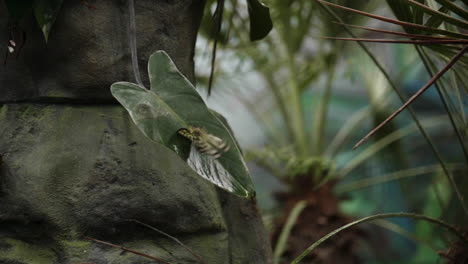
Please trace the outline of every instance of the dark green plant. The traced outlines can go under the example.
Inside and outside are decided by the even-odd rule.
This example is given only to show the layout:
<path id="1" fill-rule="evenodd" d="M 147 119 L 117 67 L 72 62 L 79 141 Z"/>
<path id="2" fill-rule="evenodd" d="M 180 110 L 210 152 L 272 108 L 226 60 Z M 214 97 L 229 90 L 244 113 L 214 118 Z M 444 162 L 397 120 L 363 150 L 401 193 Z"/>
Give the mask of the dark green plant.
<path id="1" fill-rule="evenodd" d="M 125 82 L 114 83 L 111 88 L 112 95 L 126 108 L 134 122 L 144 135 L 156 142 L 162 144 L 176 153 L 183 159 L 187 161 L 191 168 L 201 176 L 222 188 L 241 196 L 252 198 L 255 194 L 249 174 L 238 145 L 227 126 L 223 122 L 219 115 L 208 108 L 193 86 L 177 69 L 174 63 L 164 51 L 158 51 L 149 58 L 149 74 L 151 86 L 150 90 L 136 84 Z M 223 140 L 229 145 L 230 149 L 218 158 L 199 153 L 194 147 L 190 148 L 191 142 L 179 135 L 177 131 L 190 127 L 198 127 Z"/>
<path id="2" fill-rule="evenodd" d="M 458 169 L 447 165 L 433 143 L 419 124 L 418 120 L 412 111 L 413 118 L 423 133 L 441 166 L 414 168 L 378 178 L 357 181 L 353 185 L 346 185 L 340 186 L 355 189 L 392 180 L 398 180 L 404 177 L 411 177 L 442 168 L 442 172 L 447 177 L 449 184 L 446 189 L 449 196 L 452 192 L 466 213 L 463 196 L 463 192 L 459 190 L 462 186 L 456 185 L 452 172 L 457 171 L 462 175 L 466 174 L 466 166 L 468 162 L 466 148 L 466 129 L 467 129 L 462 96 L 467 90 L 463 78 L 466 74 L 466 56 L 468 35 L 463 34 L 468 27 L 466 1 L 417 1 L 409 0 L 387 1 L 396 16 L 397 20 L 390 19 L 318 0 L 320 3 L 329 5 L 374 18 L 403 26 L 406 32 L 398 32 L 358 26 L 341 24 L 348 29 L 352 27 L 381 33 L 401 36 L 408 39 L 367 39 L 359 38 L 352 34 L 352 38 L 334 38 L 337 39 L 357 41 L 371 56 L 382 71 L 382 68 L 361 42 L 405 43 L 416 45 L 416 52 L 420 57 L 432 78 L 423 88 L 387 120 L 382 124 L 385 124 L 400 112 L 433 84 L 435 85 L 448 116 L 451 125 L 459 141 L 460 150 L 464 153 L 466 164 L 457 164 Z M 385 217 L 411 217 L 429 221 L 447 228 L 458 238 L 458 242 L 446 241 L 445 245 L 460 243 L 466 247 L 468 242 L 462 231 L 442 221 L 425 216 L 429 213 L 433 214 L 435 210 L 429 211 L 424 210 L 425 215 L 403 214 L 385 214 L 366 217 L 335 230 L 315 243 L 292 263 L 299 263 L 302 258 L 320 244 L 340 231 L 359 223 Z M 448 209 L 449 202 L 442 200 L 438 186 L 434 183 L 423 190 L 428 192 L 427 198 L 434 196 L 438 199 L 427 199 L 426 206 L 436 207 L 440 210 L 437 214 L 442 218 L 456 217 L 456 221 L 467 218 L 456 214 L 460 210 L 452 206 Z M 338 19 L 329 9 L 325 8 L 333 18 Z M 434 235 L 433 229 L 425 229 L 427 233 Z M 438 64 L 446 64 L 440 70 L 436 69 Z M 379 125 L 372 133 L 383 126 Z M 428 239 L 437 240 L 429 235 Z M 450 68 L 452 74 L 446 74 Z M 406 230 L 397 229 L 400 233 Z M 389 75 L 384 72 L 387 80 Z M 416 237 L 417 241 L 423 241 Z M 463 179 L 459 179 L 461 184 Z"/>
<path id="3" fill-rule="evenodd" d="M 401 36 L 409 40 L 378 39 L 344 38 L 336 38 L 334 39 L 371 42 L 414 44 L 424 64 L 432 77 L 418 92 L 409 99 L 397 110 L 356 144 L 355 149 L 405 109 L 425 91 L 435 84 L 441 100 L 449 117 L 452 126 L 458 138 L 460 147 L 464 154 L 465 160 L 468 165 L 468 153 L 466 144 L 467 138 L 467 125 L 462 101 L 460 97 L 460 91 L 467 89 L 463 82 L 453 82 L 454 87 L 440 86 L 436 83 L 448 70 L 452 69 L 456 75 L 462 76 L 467 71 L 453 66 L 457 63 L 466 64 L 466 58 L 465 53 L 468 49 L 468 35 L 460 31 L 468 29 L 468 14 L 461 1 L 437 1 L 440 5 L 439 11 L 429 6 L 434 1 L 429 1 L 426 5 L 422 2 L 410 0 L 386 1 L 398 19 L 392 19 L 320 0 L 316 0 L 320 3 L 383 21 L 392 24 L 401 25 L 407 33 L 390 31 L 364 27 L 359 28 L 387 34 Z M 419 124 L 414 112 L 409 108 L 411 113 L 441 166 L 460 202 L 464 211 L 468 216 L 468 209 L 462 194 L 450 173 L 441 155 L 432 141 Z M 433 54 L 446 61 L 446 65 L 435 74 L 434 63 L 429 56 L 425 55 L 423 49 L 419 44 L 431 48 Z M 450 102 L 449 94 L 457 98 L 457 102 Z M 396 87 L 392 86 L 403 101 L 403 97 Z M 462 14 L 462 18 L 457 17 Z"/>
<path id="4" fill-rule="evenodd" d="M 27 13 L 33 10 L 36 20 L 47 42 L 49 34 L 59 12 L 63 2 L 63 0 L 20 0 L 22 1 L 14 0 L 5 0 L 5 3 L 8 9 L 10 17 L 13 23 L 15 23 L 22 19 Z"/>
<path id="5" fill-rule="evenodd" d="M 445 68 L 440 64 L 449 62 L 452 57 L 458 53 L 449 81 L 443 81 L 444 85 L 456 83 L 451 92 L 448 87 L 444 98 L 456 99 L 451 106 L 452 115 L 457 111 L 458 119 L 465 120 L 463 111 L 462 96 L 466 88 L 462 83 L 465 70 L 466 56 L 461 53 L 466 40 L 456 37 L 463 33 L 451 28 L 448 37 L 433 35 L 434 32 L 442 33 L 448 29 L 439 29 L 421 32 L 399 32 L 358 26 L 352 15 L 356 13 L 345 10 L 327 8 L 324 2 L 312 1 L 276 1 L 272 0 L 267 3 L 272 9 L 272 17 L 276 27 L 267 38 L 260 43 L 250 44 L 243 34 L 240 25 L 246 23 L 247 16 L 227 9 L 227 16 L 232 18 L 222 33 L 231 37 L 225 43 L 227 50 L 239 56 L 243 67 L 249 67 L 245 72 L 254 71 L 263 79 L 264 92 L 259 95 L 257 87 L 249 87 L 245 81 L 233 81 L 231 86 L 226 83 L 235 78 L 231 69 L 226 69 L 232 74 L 223 79 L 225 91 L 239 98 L 251 111 L 264 130 L 266 146 L 263 150 L 252 150 L 247 152 L 247 156 L 285 182 L 292 183 L 301 175 L 308 175 L 314 179 L 310 189 L 333 177 L 339 180 L 355 171 L 366 162 L 376 157 L 382 150 L 386 151 L 393 146 L 397 148 L 406 147 L 399 142 L 402 137 L 421 131 L 438 160 L 439 164 L 411 168 L 398 160 L 403 153 L 393 149 L 387 153 L 393 157 L 392 161 L 382 156 L 379 161 L 392 168 L 381 177 L 367 178 L 362 181 L 354 181 L 342 187 L 354 190 L 367 186 L 420 175 L 442 179 L 438 176 L 444 175 L 451 181 L 453 187 L 448 192 L 460 197 L 451 175 L 465 171 L 467 166 L 463 164 L 446 163 L 428 135 L 436 126 L 450 128 L 450 120 L 446 115 L 435 118 L 421 119 L 411 112 L 415 122 L 400 128 L 396 122 L 390 124 L 374 138 L 374 142 L 353 155 L 345 164 L 337 166 L 335 161 L 343 146 L 350 140 L 353 131 L 362 126 L 366 118 L 375 120 L 378 124 L 391 114 L 393 105 L 389 104 L 391 91 L 384 94 L 383 99 L 375 100 L 372 96 L 372 91 L 388 90 L 387 85 L 399 93 L 397 81 L 387 72 L 378 59 L 362 42 L 363 38 L 352 37 L 369 55 L 382 74 L 362 67 L 362 60 L 353 66 L 358 70 L 367 71 L 372 81 L 367 85 L 370 89 L 371 105 L 353 115 L 349 114 L 349 119 L 331 140 L 326 137 L 327 115 L 335 77 L 334 69 L 341 56 L 336 55 L 348 51 L 345 45 L 332 42 L 325 38 L 312 39 L 312 32 L 317 36 L 340 36 L 355 28 L 386 34 L 399 35 L 403 40 L 390 39 L 389 42 L 417 44 L 434 60 L 432 64 L 428 64 L 434 73 Z M 314 101 L 312 110 L 305 108 L 305 92 L 313 86 L 316 90 L 318 77 L 325 77 L 324 91 L 319 95 L 320 99 Z M 407 190 L 425 197 L 431 197 L 440 190 L 431 184 Z M 354 1 L 332 1 L 335 3 L 359 9 L 373 9 Z M 421 203 L 422 207 L 431 206 L 439 206 L 439 202 L 431 198 Z M 307 52 L 306 39 L 309 46 L 313 43 L 318 43 L 315 50 Z M 460 131 L 467 128 L 461 120 L 457 125 Z M 257 97 L 250 101 L 254 93 L 249 93 L 249 88 L 257 91 Z M 282 245 L 276 255 L 276 261 L 279 261 Z M 427 216 L 434 212 L 422 210 Z M 404 94 L 400 91 L 399 96 L 404 101 Z M 313 124 L 308 117 L 314 115 Z M 338 183 L 338 192 L 343 192 Z M 424 21 L 432 19 L 426 15 Z M 404 192 L 403 198 L 410 194 Z M 243 71 L 240 78 L 244 78 Z M 436 215 L 441 218 L 446 216 Z"/>

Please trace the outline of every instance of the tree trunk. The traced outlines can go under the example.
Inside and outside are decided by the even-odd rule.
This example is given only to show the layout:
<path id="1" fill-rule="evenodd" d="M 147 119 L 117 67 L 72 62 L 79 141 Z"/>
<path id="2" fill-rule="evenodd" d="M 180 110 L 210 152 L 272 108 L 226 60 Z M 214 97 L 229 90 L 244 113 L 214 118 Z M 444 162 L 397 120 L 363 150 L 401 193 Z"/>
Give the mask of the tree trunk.
<path id="1" fill-rule="evenodd" d="M 36 264 L 65 263 L 156 263 L 146 258 L 86 240 L 85 236 L 110 242 L 160 258 L 172 263 L 199 263 L 194 257 L 172 240 L 129 220 L 135 219 L 155 227 L 176 237 L 200 255 L 206 264 L 233 263 L 270 263 L 270 246 L 254 203 L 224 192 L 196 175 L 176 154 L 144 137 L 132 122 L 127 113 L 111 96 L 109 86 L 116 81 L 134 81 L 131 65 L 128 31 L 129 22 L 127 1 L 89 1 L 96 9 L 91 9 L 77 0 L 64 2 L 59 15 L 46 44 L 31 14 L 18 26 L 26 32 L 26 41 L 17 58 L 10 56 L 0 72 L 0 151 L 2 158 L 0 170 L 0 263 L 32 263 Z M 197 31 L 203 12 L 204 0 L 137 0 L 135 4 L 139 61 L 143 82 L 148 83 L 146 70 L 149 55 L 157 50 L 165 50 L 189 79 L 194 80 L 193 54 Z M 6 43 L 9 29 L 4 1 L 0 1 L 0 43 Z"/>

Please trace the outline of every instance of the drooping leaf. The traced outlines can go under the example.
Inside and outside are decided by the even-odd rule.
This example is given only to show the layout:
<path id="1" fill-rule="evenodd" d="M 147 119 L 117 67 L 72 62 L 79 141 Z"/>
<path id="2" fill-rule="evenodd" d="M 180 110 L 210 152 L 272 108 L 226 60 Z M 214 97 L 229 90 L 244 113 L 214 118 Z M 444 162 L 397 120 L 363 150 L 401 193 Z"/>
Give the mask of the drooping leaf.
<path id="1" fill-rule="evenodd" d="M 267 36 L 271 30 L 273 26 L 272 21 L 270 15 L 269 8 L 264 5 L 258 0 L 247 0 L 249 17 L 250 19 L 250 40 L 252 41 L 259 40 Z"/>
<path id="2" fill-rule="evenodd" d="M 413 13 L 409 5 L 405 3 L 405 0 L 387 0 L 386 2 L 392 10 L 398 20 L 399 20 L 412 23 L 417 21 L 415 21 L 416 16 Z"/>
<path id="3" fill-rule="evenodd" d="M 112 94 L 126 109 L 135 123 L 144 135 L 176 152 L 184 160 L 188 158 L 187 162 L 200 176 L 229 191 L 244 197 L 252 197 L 254 192 L 249 173 L 239 148 L 228 128 L 223 123 L 213 112 L 209 110 L 203 100 L 190 82 L 178 70 L 168 55 L 163 51 L 158 51 L 151 56 L 149 62 L 149 74 L 151 85 L 151 91 L 135 84 L 124 82 L 114 83 L 111 87 Z M 220 138 L 230 145 L 230 149 L 217 159 L 198 152 L 193 145 L 190 149 L 189 142 L 177 133 L 178 129 L 190 127 L 189 126 L 204 128 L 208 133 Z"/>
<path id="4" fill-rule="evenodd" d="M 434 16 L 443 21 L 460 27 L 466 29 L 468 29 L 468 22 L 465 21 L 461 19 L 456 18 L 444 13 L 437 10 L 432 9 L 425 5 L 417 1 L 411 0 L 406 0 L 406 2 L 414 8 L 421 12 Z"/>
<path id="5" fill-rule="evenodd" d="M 63 0 L 34 0 L 34 13 L 37 21 L 42 31 L 46 41 L 47 41 L 51 29 L 56 19 L 62 4 Z"/>
<path id="6" fill-rule="evenodd" d="M 17 21 L 21 19 L 25 14 L 31 8 L 33 4 L 33 0 L 20 0 L 22 1 L 14 0 L 5 0 L 5 4 L 8 10 L 10 17 L 15 21 Z"/>
<path id="7" fill-rule="evenodd" d="M 444 21 L 437 16 L 432 16 L 423 24 L 428 27 L 438 28 L 443 22 Z M 444 12 L 448 12 L 448 9 L 444 8 L 446 7 L 442 7 L 437 11 Z"/>
<path id="8" fill-rule="evenodd" d="M 423 24 L 424 16 L 424 12 L 420 9 L 416 8 L 412 8 L 412 11 L 414 15 L 414 22 L 417 24 Z M 423 4 L 424 2 L 424 0 L 417 0 L 417 2 Z"/>
<path id="9" fill-rule="evenodd" d="M 413 23 L 406 22 L 402 20 L 398 20 L 392 19 L 386 17 L 380 16 L 370 13 L 365 12 L 358 10 L 349 8 L 329 2 L 321 0 L 315 0 L 321 3 L 334 7 L 349 11 L 354 13 L 362 15 L 390 23 L 403 26 L 406 31 L 410 33 L 415 33 L 416 31 L 421 32 L 425 32 L 435 34 L 439 34 L 447 36 L 455 37 L 457 38 L 468 39 L 468 35 L 452 31 L 436 28 L 426 27 L 426 26 Z"/>
<path id="10" fill-rule="evenodd" d="M 449 0 L 436 0 L 441 6 L 447 9 L 464 18 L 464 19 L 468 19 L 468 11 L 464 8 L 457 4 Z"/>

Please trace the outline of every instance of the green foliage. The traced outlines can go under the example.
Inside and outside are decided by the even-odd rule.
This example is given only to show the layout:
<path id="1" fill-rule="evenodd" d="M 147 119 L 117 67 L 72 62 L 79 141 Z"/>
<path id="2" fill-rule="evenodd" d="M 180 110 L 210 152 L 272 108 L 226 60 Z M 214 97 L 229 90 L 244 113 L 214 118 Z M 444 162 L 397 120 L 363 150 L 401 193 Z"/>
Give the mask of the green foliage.
<path id="1" fill-rule="evenodd" d="M 226 9 L 226 17 L 232 18 L 227 22 L 226 28 L 232 40 L 226 44 L 227 48 L 241 57 L 250 59 L 247 64 L 251 65 L 250 71 L 254 71 L 259 74 L 264 81 L 266 91 L 269 95 L 261 99 L 267 101 L 271 100 L 268 110 L 259 115 L 257 103 L 245 104 L 265 128 L 268 142 L 263 150 L 254 150 L 248 151 L 248 157 L 267 169 L 284 182 L 293 183 L 296 177 L 308 175 L 317 186 L 335 171 L 334 162 L 324 155 L 327 144 L 326 134 L 328 119 L 329 105 L 335 78 L 335 67 L 339 59 L 337 52 L 342 50 L 343 44 L 335 41 L 321 40 L 313 40 L 317 50 L 311 53 L 308 48 L 311 35 L 318 31 L 324 34 L 339 34 L 343 31 L 342 27 L 321 18 L 323 14 L 314 1 L 296 1 L 271 0 L 267 2 L 271 9 L 271 16 L 275 26 L 274 30 L 261 42 L 251 44 L 245 36 L 241 27 L 249 22 L 249 17 L 244 13 L 237 12 L 238 8 L 233 4 Z M 302 99 L 312 86 L 317 86 L 320 79 L 324 74 L 327 78 L 324 93 L 317 93 L 318 100 L 315 100 L 311 110 L 307 108 L 311 103 Z M 358 7 L 367 5 L 367 1 L 341 1 Z M 313 123 L 308 118 L 313 114 Z M 236 95 L 243 93 L 234 91 Z M 242 102 L 248 102 L 247 98 Z"/>
<path id="2" fill-rule="evenodd" d="M 273 26 L 270 15 L 269 9 L 263 4 L 257 0 L 247 0 L 249 17 L 250 17 L 250 32 L 249 36 L 252 41 L 263 39 L 265 37 L 266 37 L 271 30 Z"/>
<path id="3" fill-rule="evenodd" d="M 283 255 L 285 248 L 286 250 L 286 245 L 289 236 L 298 218 L 302 211 L 306 208 L 307 204 L 307 202 L 303 200 L 300 200 L 294 207 L 288 217 L 286 223 L 281 231 L 281 233 L 274 250 L 273 255 L 273 263 L 275 264 L 279 264 L 281 260 L 281 256 Z"/>
<path id="4" fill-rule="evenodd" d="M 55 21 L 61 7 L 63 0 L 35 0 L 34 9 L 34 13 L 37 21 L 42 31 L 46 41 L 47 41 L 51 28 Z"/>
<path id="5" fill-rule="evenodd" d="M 259 0 L 240 0 L 243 2 L 238 3 L 239 0 L 227 0 L 231 10 L 224 10 L 225 0 L 208 0 L 206 3 L 206 12 L 209 14 L 214 5 L 216 5 L 216 10 L 212 16 L 205 15 L 203 21 L 200 32 L 208 38 L 211 38 L 225 43 L 229 40 L 226 33 L 222 28 L 223 19 L 219 16 L 227 11 L 237 13 L 243 11 L 237 9 L 241 9 L 246 6 L 249 16 L 249 21 L 242 26 L 249 24 L 249 38 L 251 42 L 265 38 L 269 34 L 273 27 L 272 21 L 269 8 Z M 228 14 L 228 18 L 225 22 L 229 25 L 232 15 Z M 247 5 L 245 6 L 244 1 Z"/>
<path id="6" fill-rule="evenodd" d="M 269 0 L 275 28 L 264 41 L 252 44 L 244 37 L 240 26 L 248 22 L 246 15 L 228 11 L 228 17 L 232 17 L 228 31 L 233 41 L 226 45 L 241 58 L 242 67 L 247 68 L 242 74 L 253 71 L 264 81 L 248 88 L 248 83 L 240 81 L 228 89 L 246 105 L 265 131 L 265 148 L 248 151 L 248 157 L 283 181 L 289 184 L 306 174 L 316 178 L 315 186 L 328 177 L 318 172 L 322 168 L 345 182 L 341 177 L 352 174 L 361 180 L 343 186 L 353 191 L 383 183 L 391 190 L 377 194 L 382 200 L 375 199 L 376 188 L 372 189 L 372 199 L 365 198 L 366 204 L 359 203 L 360 213 L 370 214 L 390 210 L 386 205 L 419 211 L 426 215 L 433 215 L 434 210 L 423 211 L 422 208 L 439 206 L 432 196 L 433 185 L 428 177 L 445 175 L 447 182 L 445 192 L 452 194 L 451 213 L 462 220 L 458 192 L 454 183 L 466 174 L 466 164 L 459 164 L 460 160 L 452 161 L 446 152 L 439 152 L 438 147 L 448 147 L 446 142 L 431 140 L 429 133 L 435 138 L 434 132 L 444 130 L 444 134 L 453 144 L 451 127 L 455 130 L 459 142 L 449 146 L 458 154 L 466 148 L 467 136 L 466 100 L 467 52 L 457 63 L 437 84 L 441 89 L 441 99 L 446 101 L 452 121 L 445 115 L 434 118 L 421 119 L 410 109 L 414 123 L 408 124 L 405 116 L 391 123 L 373 138 L 374 143 L 352 153 L 342 148 L 370 118 L 378 124 L 394 110 L 392 91 L 382 92 L 391 87 L 404 103 L 406 95 L 397 87 L 405 81 L 400 76 L 407 76 L 408 68 L 416 68 L 421 65 L 414 61 L 404 70 L 396 59 L 385 57 L 387 65 L 380 63 L 376 55 L 383 56 L 377 52 L 373 53 L 362 42 L 358 43 L 370 57 L 381 73 L 367 69 L 361 57 L 352 65 L 360 77 L 366 75 L 370 106 L 352 116 L 345 113 L 347 121 L 335 137 L 327 137 L 327 126 L 333 125 L 334 120 L 328 115 L 335 85 L 339 72 L 335 73 L 336 64 L 346 65 L 340 59 L 340 54 L 346 54 L 348 46 L 340 42 L 314 38 L 314 36 L 339 36 L 344 33 L 355 34 L 344 23 L 356 24 L 358 12 L 326 7 L 320 1 L 293 1 Z M 400 38 L 424 40 L 426 45 L 419 45 L 431 76 L 441 69 L 455 54 L 460 53 L 467 38 L 466 7 L 461 1 L 441 0 L 387 0 L 397 18 L 391 24 L 401 25 L 406 32 L 395 31 Z M 356 1 L 329 1 L 343 6 L 367 11 L 370 17 L 382 18 L 372 12 L 372 7 Z M 412 137 L 408 140 L 403 138 L 420 130 L 432 153 Z M 414 235 L 418 236 L 422 233 L 412 228 L 413 222 L 408 220 L 402 228 Z M 445 214 L 435 216 L 454 223 L 454 217 L 449 219 L 446 206 Z M 418 53 L 410 47 L 406 47 L 410 56 L 416 60 Z M 439 241 L 443 236 L 432 228 L 433 239 Z M 458 44 L 445 44 L 439 40 L 456 39 Z M 394 63 L 396 67 L 389 71 L 384 69 Z M 449 248 L 450 244 L 445 242 L 439 249 Z M 387 14 L 388 10 L 379 9 L 379 13 Z M 376 177 L 375 172 L 382 173 L 383 177 Z M 323 87 L 322 93 L 313 91 Z M 463 185 L 458 186 L 463 196 Z M 385 29 L 391 29 L 392 25 L 385 25 Z M 260 93 L 258 86 L 265 87 Z M 370 28 L 360 27 L 368 32 Z M 229 74 L 229 79 L 237 77 Z M 433 253 L 431 260 L 438 255 Z M 389 32 L 375 31 L 384 34 Z M 404 257 L 415 257 L 409 254 Z M 412 79 L 413 83 L 420 80 Z"/>
<path id="7" fill-rule="evenodd" d="M 24 0 L 20 1 L 12 0 L 5 0 L 6 5 L 8 9 L 11 19 L 16 22 L 24 17 L 25 14 L 32 9 L 33 9 L 36 20 L 42 31 L 45 39 L 47 41 L 51 29 L 58 15 L 63 2 L 63 0 Z"/>
<path id="8" fill-rule="evenodd" d="M 468 243 L 468 242 L 459 231 L 454 227 L 441 220 L 422 215 L 410 213 L 387 213 L 385 214 L 379 214 L 366 217 L 360 219 L 352 222 L 337 229 L 331 232 L 320 239 L 314 243 L 292 262 L 291 264 L 295 264 L 300 263 L 302 259 L 316 248 L 326 241 L 340 232 L 345 230 L 353 226 L 363 223 L 380 219 L 391 218 L 410 218 L 424 221 L 446 228 L 453 235 L 457 237 L 462 241 Z"/>
<path id="9" fill-rule="evenodd" d="M 254 196 L 254 191 L 248 171 L 239 148 L 228 128 L 206 105 L 191 83 L 180 73 L 168 55 L 163 51 L 157 51 L 149 58 L 149 73 L 151 85 L 150 91 L 133 83 L 123 82 L 114 83 L 111 87 L 112 94 L 128 111 L 132 119 L 145 136 L 167 147 L 178 154 L 184 160 L 188 158 L 188 163 L 200 176 L 229 191 L 241 196 L 248 197 Z M 232 147 L 218 159 L 208 156 L 199 154 L 194 148 L 189 149 L 189 142 L 177 133 L 178 129 L 190 127 L 189 126 L 199 127 L 224 140 Z"/>
<path id="10" fill-rule="evenodd" d="M 246 158 L 253 160 L 258 164 L 266 168 L 279 179 L 288 184 L 294 184 L 297 177 L 304 176 L 311 177 L 311 181 L 317 184 L 321 183 L 324 180 L 331 175 L 334 175 L 336 169 L 334 162 L 323 157 L 307 156 L 309 157 L 301 157 L 296 154 L 292 148 L 271 149 L 271 148 L 266 147 L 259 150 L 250 150 L 247 154 Z"/>

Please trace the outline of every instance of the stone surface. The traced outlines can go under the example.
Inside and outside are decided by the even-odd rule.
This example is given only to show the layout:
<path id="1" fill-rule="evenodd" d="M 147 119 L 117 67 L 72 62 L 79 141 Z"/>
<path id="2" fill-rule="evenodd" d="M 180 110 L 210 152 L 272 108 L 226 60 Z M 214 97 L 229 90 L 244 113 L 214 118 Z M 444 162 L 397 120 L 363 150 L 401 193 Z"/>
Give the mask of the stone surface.
<path id="1" fill-rule="evenodd" d="M 269 248 L 258 213 L 253 205 L 248 201 L 224 192 L 195 174 L 175 153 L 147 139 L 133 124 L 125 110 L 121 106 L 59 105 L 33 104 L 11 104 L 0 107 L 0 125 L 3 129 L 0 144 L 2 159 L 0 181 L 0 261 L 13 260 L 28 263 L 74 263 L 78 262 L 113 263 L 145 263 L 141 257 L 127 253 L 122 256 L 120 250 L 102 246 L 83 240 L 83 235 L 112 242 L 178 263 L 198 263 L 189 254 L 173 241 L 128 220 L 136 219 L 176 236 L 202 256 L 207 263 L 267 263 Z"/>
<path id="2" fill-rule="evenodd" d="M 6 65 L 0 72 L 0 102 L 11 102 L 27 100 L 51 100 L 72 99 L 79 101 L 113 101 L 108 87 L 115 81 L 134 81 L 131 65 L 128 30 L 129 21 L 127 1 L 117 0 L 87 1 L 97 9 L 90 9 L 78 0 L 74 1 L 65 1 L 49 36 L 47 44 L 38 26 L 30 13 L 17 29 L 26 31 L 26 41 L 17 58 L 10 55 Z M 203 9 L 203 0 L 135 0 L 138 54 L 140 70 L 143 80 L 147 83 L 147 60 L 154 51 L 162 49 L 168 53 L 182 72 L 193 81 L 193 57 L 196 35 Z M 8 43 L 9 29 L 7 12 L 4 1 L 0 1 L 0 43 Z M 1 51 L 2 60 L 5 53 Z"/>

